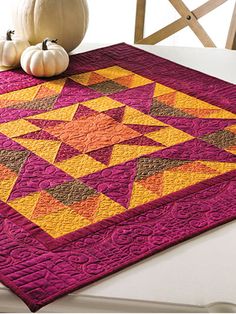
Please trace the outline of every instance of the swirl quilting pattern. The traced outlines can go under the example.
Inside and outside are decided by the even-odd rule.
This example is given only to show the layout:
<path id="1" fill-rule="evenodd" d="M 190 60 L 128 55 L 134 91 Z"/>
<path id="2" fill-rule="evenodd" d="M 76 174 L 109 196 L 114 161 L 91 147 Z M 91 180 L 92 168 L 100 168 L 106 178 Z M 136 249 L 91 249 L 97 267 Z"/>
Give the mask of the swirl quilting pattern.
<path id="1" fill-rule="evenodd" d="M 125 44 L 119 44 L 71 57 L 70 66 L 64 74 L 54 79 L 36 79 L 27 76 L 20 70 L 1 72 L 0 98 L 0 280 L 20 297 L 32 311 L 36 311 L 57 298 L 115 272 L 144 258 L 236 218 L 235 180 L 236 168 L 236 116 L 234 107 L 236 100 L 236 86 L 189 69 Z"/>

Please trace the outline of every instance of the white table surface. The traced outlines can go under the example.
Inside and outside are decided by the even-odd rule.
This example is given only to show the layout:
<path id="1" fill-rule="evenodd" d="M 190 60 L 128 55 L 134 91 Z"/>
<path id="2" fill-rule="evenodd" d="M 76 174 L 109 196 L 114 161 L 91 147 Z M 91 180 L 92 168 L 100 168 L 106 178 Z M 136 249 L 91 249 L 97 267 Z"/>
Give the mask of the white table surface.
<path id="1" fill-rule="evenodd" d="M 44 308 L 39 312 L 142 312 L 236 312 L 236 278 L 235 274 L 236 256 L 236 222 L 231 222 L 185 242 L 123 270 L 61 299 Z M 212 48 L 195 48 L 137 45 L 141 48 L 168 59 L 235 84 L 236 80 L 236 51 Z M 5 287 L 0 286 L 0 312 L 28 312 L 25 305 Z M 105 46 L 101 44 L 83 44 L 78 48 L 77 53 Z"/>

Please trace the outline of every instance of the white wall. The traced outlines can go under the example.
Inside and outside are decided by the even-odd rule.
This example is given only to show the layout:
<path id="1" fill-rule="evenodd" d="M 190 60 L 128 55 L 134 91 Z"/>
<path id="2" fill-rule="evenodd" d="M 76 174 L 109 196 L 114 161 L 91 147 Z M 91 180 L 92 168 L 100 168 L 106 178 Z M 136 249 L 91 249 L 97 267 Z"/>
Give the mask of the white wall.
<path id="1" fill-rule="evenodd" d="M 109 44 L 121 42 L 133 43 L 136 4 L 136 0 L 88 0 L 90 15 L 89 27 L 85 37 L 84 42 L 93 43 L 91 42 Z M 200 21 L 218 47 L 224 47 L 226 42 L 227 34 L 235 0 L 229 0 L 217 9 L 206 16 L 200 19 Z M 147 17 L 146 21 L 145 34 L 148 35 L 178 18 L 178 14 L 170 4 L 168 0 L 147 0 Z M 192 46 L 202 46 L 200 42 L 188 28 L 185 29 L 162 42 L 161 45 Z M 3 34 L 7 29 L 11 27 L 11 7 L 15 0 L 0 0 L 1 7 L 0 10 L 0 33 Z M 190 9 L 196 8 L 208 0 L 183 0 Z"/>

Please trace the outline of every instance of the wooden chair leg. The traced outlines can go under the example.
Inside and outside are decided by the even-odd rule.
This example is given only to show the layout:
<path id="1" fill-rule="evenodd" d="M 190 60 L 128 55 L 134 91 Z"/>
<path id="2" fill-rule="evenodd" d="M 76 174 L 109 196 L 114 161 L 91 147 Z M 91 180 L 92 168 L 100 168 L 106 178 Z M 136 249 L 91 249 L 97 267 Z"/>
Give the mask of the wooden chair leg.
<path id="1" fill-rule="evenodd" d="M 145 17 L 146 7 L 146 0 L 137 0 L 136 14 L 135 31 L 135 36 L 134 41 L 135 43 L 142 39 L 143 39 L 144 35 Z"/>
<path id="2" fill-rule="evenodd" d="M 182 1 L 183 0 L 169 0 L 169 1 L 172 5 L 183 18 L 185 18 L 188 25 L 192 30 L 205 47 L 216 47 L 214 43 L 211 39 L 207 33 L 198 21 L 196 17 L 187 7 Z"/>
<path id="3" fill-rule="evenodd" d="M 189 26 L 203 44 L 204 46 L 209 47 L 215 47 L 214 43 L 201 25 L 198 21 L 198 19 L 204 16 L 218 7 L 228 0 L 209 0 L 205 3 L 196 9 L 192 11 L 189 10 L 183 2 L 182 0 L 169 0 L 169 1 L 179 13 L 182 17 L 177 20 L 145 38 L 144 37 L 145 12 L 146 6 L 146 0 L 137 0 L 136 22 L 135 27 L 135 38 L 134 42 L 140 44 L 155 44 L 172 35 L 179 31 L 187 26 Z M 236 33 L 232 30 L 236 27 L 235 25 L 230 28 L 232 29 L 231 33 Z"/>
<path id="4" fill-rule="evenodd" d="M 228 49 L 232 49 L 236 50 L 236 2 L 235 5 L 233 13 L 229 30 L 226 44 L 226 48 Z"/>

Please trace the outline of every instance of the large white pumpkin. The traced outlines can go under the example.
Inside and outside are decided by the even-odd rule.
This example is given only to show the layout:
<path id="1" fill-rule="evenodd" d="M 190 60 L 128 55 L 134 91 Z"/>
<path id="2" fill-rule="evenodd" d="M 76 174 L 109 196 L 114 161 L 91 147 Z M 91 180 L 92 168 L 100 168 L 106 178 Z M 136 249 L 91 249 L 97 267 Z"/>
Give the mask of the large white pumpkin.
<path id="1" fill-rule="evenodd" d="M 74 49 L 80 44 L 84 37 L 87 29 L 88 21 L 88 8 L 86 0 L 15 0 L 12 13 L 12 22 L 17 33 L 29 41 L 31 45 L 37 44 L 47 38 L 57 38 L 59 44 L 68 52 L 72 51 Z"/>

